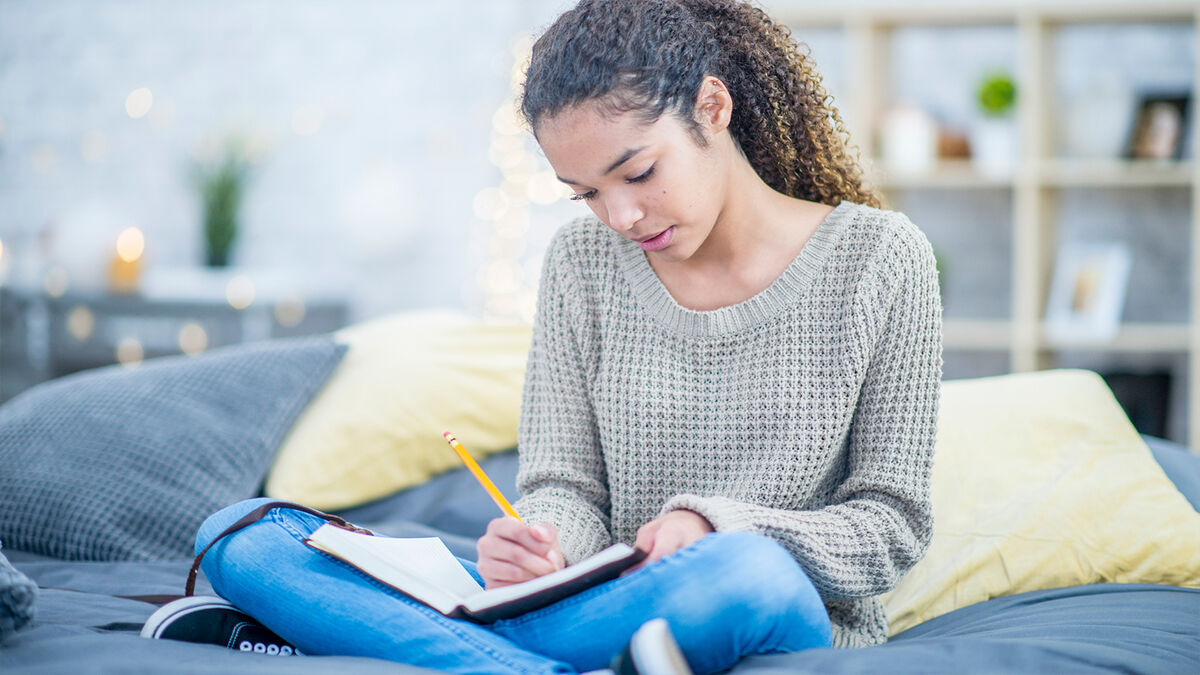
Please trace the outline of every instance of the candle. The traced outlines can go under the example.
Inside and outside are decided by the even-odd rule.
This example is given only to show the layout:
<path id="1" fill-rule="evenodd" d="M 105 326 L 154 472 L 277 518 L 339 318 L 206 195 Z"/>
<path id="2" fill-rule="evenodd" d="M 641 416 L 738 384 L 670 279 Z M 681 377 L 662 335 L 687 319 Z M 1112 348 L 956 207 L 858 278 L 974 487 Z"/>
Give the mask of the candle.
<path id="1" fill-rule="evenodd" d="M 109 281 L 110 290 L 115 293 L 128 294 L 136 292 L 141 268 L 141 260 L 144 249 L 144 237 L 141 231 L 133 226 L 124 230 L 117 239 L 116 250 L 110 266 Z"/>

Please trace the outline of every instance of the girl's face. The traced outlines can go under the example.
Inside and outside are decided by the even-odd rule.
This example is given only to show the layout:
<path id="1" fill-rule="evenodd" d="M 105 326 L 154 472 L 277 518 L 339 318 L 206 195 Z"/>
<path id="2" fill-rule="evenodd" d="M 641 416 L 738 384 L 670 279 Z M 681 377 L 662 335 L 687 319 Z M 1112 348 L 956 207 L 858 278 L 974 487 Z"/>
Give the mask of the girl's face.
<path id="1" fill-rule="evenodd" d="M 538 123 L 535 136 L 558 178 L 574 190 L 572 199 L 584 201 L 604 224 L 665 262 L 679 262 L 691 258 L 708 239 L 724 203 L 727 168 L 713 145 L 702 149 L 679 120 L 669 112 L 652 124 L 645 124 L 635 113 L 607 114 L 588 103 L 568 109 Z"/>

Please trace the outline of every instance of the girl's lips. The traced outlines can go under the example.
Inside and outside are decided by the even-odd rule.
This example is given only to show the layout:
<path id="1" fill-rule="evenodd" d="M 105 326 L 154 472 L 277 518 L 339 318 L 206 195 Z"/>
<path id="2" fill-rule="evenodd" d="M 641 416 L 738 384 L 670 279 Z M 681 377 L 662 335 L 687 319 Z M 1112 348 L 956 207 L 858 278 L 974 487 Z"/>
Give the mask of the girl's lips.
<path id="1" fill-rule="evenodd" d="M 672 241 L 675 226 L 671 226 L 659 234 L 649 239 L 638 242 L 639 246 L 648 251 L 657 251 L 669 246 Z"/>

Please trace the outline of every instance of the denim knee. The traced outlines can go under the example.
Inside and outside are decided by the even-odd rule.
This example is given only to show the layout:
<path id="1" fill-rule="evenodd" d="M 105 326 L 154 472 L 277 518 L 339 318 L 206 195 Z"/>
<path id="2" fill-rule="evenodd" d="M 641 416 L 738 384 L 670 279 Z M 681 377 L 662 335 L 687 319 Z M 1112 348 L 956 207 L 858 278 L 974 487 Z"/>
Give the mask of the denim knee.
<path id="1" fill-rule="evenodd" d="M 781 649 L 791 650 L 831 645 L 831 626 L 822 599 L 804 569 L 793 556 L 776 541 L 763 535 L 745 532 L 716 534 L 721 563 L 712 573 L 725 576 L 719 583 L 728 584 L 732 578 L 737 580 L 733 594 L 747 621 L 779 626 L 784 633 L 776 636 Z"/>
<path id="2" fill-rule="evenodd" d="M 209 516 L 200 527 L 197 533 L 194 550 L 197 555 L 214 539 L 222 532 L 242 517 L 262 504 L 273 500 L 266 497 L 248 499 L 237 502 L 222 509 Z"/>

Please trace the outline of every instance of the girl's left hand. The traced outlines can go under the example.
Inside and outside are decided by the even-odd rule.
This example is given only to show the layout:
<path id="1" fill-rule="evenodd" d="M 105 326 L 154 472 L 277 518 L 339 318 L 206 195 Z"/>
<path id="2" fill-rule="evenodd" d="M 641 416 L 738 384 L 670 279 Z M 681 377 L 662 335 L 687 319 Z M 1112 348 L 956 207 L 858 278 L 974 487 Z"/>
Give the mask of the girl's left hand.
<path id="1" fill-rule="evenodd" d="M 647 562 L 655 561 L 693 543 L 714 530 L 708 520 L 696 512 L 681 509 L 672 511 L 649 522 L 639 528 L 634 546 L 648 552 Z"/>

